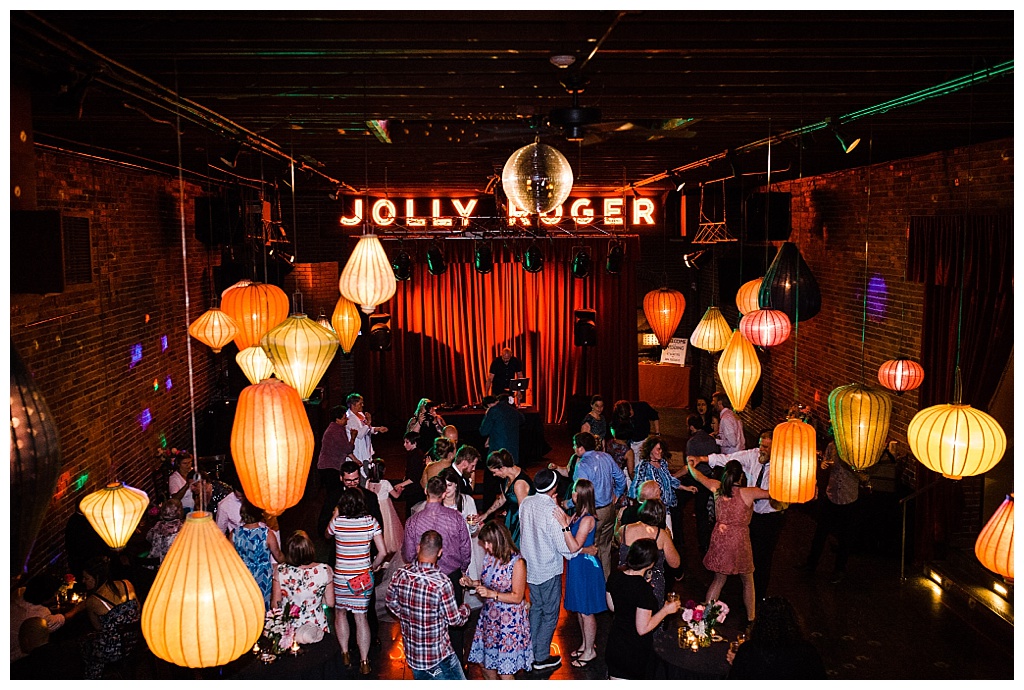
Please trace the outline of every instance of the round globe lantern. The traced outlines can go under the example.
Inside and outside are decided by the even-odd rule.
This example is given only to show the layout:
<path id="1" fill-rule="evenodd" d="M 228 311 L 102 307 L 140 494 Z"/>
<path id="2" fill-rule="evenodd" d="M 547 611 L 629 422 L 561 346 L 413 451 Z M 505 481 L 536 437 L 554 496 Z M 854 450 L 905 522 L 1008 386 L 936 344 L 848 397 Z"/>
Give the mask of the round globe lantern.
<path id="1" fill-rule="evenodd" d="M 744 337 L 753 344 L 762 347 L 771 347 L 782 343 L 790 336 L 791 326 L 788 316 L 782 311 L 771 309 L 758 309 L 744 314 L 740 321 L 739 330 Z"/>

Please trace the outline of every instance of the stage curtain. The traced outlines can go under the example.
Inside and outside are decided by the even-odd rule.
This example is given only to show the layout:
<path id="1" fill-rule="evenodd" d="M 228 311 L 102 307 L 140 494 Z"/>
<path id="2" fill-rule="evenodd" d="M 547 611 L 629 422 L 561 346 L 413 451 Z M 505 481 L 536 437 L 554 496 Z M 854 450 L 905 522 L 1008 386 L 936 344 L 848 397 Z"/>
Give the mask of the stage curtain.
<path id="1" fill-rule="evenodd" d="M 1012 278 L 1013 260 L 1012 215 L 941 216 L 911 217 L 907 262 L 908 278 L 925 284 L 921 361 L 926 373 L 919 395 L 920 409 L 953 401 L 958 329 L 961 335 L 960 364 L 963 385 L 962 402 L 987 411 L 1013 348 L 1013 309 Z M 916 556 L 920 559 L 944 558 L 958 528 L 979 517 L 964 514 L 964 484 L 980 484 L 981 478 L 967 478 L 953 483 L 922 467 L 917 474 L 917 488 L 939 484 L 917 498 Z M 962 324 L 958 327 L 960 312 L 961 279 L 963 283 Z"/>
<path id="2" fill-rule="evenodd" d="M 640 247 L 636 237 L 619 238 L 625 245 L 626 259 L 619 274 L 609 275 L 604 268 L 610 238 L 604 237 L 582 238 L 543 238 L 536 241 L 546 257 L 542 272 L 528 274 L 514 256 L 528 247 L 521 241 L 490 240 L 495 261 L 492 273 L 478 274 L 473 265 L 475 242 L 470 240 L 445 240 L 441 244 L 449 270 L 440 276 L 430 275 L 426 263 L 427 241 L 404 242 L 403 247 L 416 261 L 412 280 L 398 283 L 396 295 L 376 312 L 391 314 L 392 350 L 372 353 L 364 347 L 356 347 L 356 384 L 378 419 L 407 420 L 421 396 L 456 405 L 478 404 L 487 393 L 486 380 L 490 363 L 506 345 L 523 363 L 526 376 L 532 379 L 526 401 L 536 406 L 548 424 L 563 421 L 572 394 L 602 394 L 610 406 L 617 399 L 637 399 L 637 304 L 635 265 Z M 573 345 L 574 310 L 586 308 L 597 310 L 597 346 L 584 348 Z M 570 271 L 573 254 L 581 247 L 591 250 L 591 273 L 586 279 L 575 279 Z M 397 251 L 397 243 L 386 242 L 389 255 Z"/>

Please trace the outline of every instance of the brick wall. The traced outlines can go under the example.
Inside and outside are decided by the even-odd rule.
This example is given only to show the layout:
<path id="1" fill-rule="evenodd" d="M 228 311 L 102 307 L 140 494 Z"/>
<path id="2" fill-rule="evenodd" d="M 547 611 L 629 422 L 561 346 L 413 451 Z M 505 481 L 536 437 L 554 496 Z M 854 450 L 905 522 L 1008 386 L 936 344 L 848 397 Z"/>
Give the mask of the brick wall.
<path id="1" fill-rule="evenodd" d="M 92 282 L 51 296 L 11 295 L 11 338 L 42 391 L 59 427 L 63 463 L 62 474 L 29 563 L 31 573 L 51 562 L 63 562 L 63 528 L 79 499 L 116 478 L 149 492 L 159 444 L 192 448 L 187 325 L 209 307 L 210 289 L 205 248 L 193 238 L 193 198 L 202 192 L 196 185 L 185 184 L 185 240 L 189 258 L 187 273 L 191 302 L 186 316 L 181 242 L 180 195 L 178 180 L 63 154 L 37 152 L 38 207 L 90 219 Z M 191 340 L 192 379 L 197 413 L 210 400 L 219 359 L 205 345 Z M 141 358 L 133 365 L 133 349 L 141 347 Z"/>

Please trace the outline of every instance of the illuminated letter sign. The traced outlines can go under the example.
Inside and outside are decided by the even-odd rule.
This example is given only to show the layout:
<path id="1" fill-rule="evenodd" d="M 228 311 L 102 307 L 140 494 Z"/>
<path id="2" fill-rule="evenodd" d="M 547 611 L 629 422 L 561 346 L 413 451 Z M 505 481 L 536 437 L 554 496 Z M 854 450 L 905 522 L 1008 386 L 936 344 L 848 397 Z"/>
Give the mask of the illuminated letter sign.
<path id="1" fill-rule="evenodd" d="M 654 204 L 652 200 L 647 198 L 635 198 L 633 204 L 632 223 L 635 227 L 642 224 L 647 225 L 654 225 L 653 215 L 654 209 Z"/>
<path id="2" fill-rule="evenodd" d="M 452 202 L 455 207 L 457 212 L 462 219 L 461 225 L 465 227 L 469 225 L 469 219 L 477 205 L 477 199 L 470 199 L 464 207 L 462 203 L 459 199 L 452 199 Z"/>
<path id="3" fill-rule="evenodd" d="M 590 223 L 594 220 L 594 211 L 591 207 L 591 200 L 583 198 L 574 201 L 570 209 L 570 214 L 574 221 L 582 226 Z"/>
<path id="4" fill-rule="evenodd" d="M 453 219 L 450 217 L 443 217 L 441 214 L 441 199 L 432 199 L 431 206 L 432 226 L 439 227 L 451 227 L 453 224 Z"/>
<path id="5" fill-rule="evenodd" d="M 371 217 L 374 223 L 379 226 L 387 226 L 393 224 L 395 221 L 397 213 L 394 203 L 386 199 L 381 199 L 374 202 L 371 212 Z M 385 210 L 388 215 L 383 215 Z"/>
<path id="6" fill-rule="evenodd" d="M 342 215 L 339 220 L 342 226 L 356 226 L 363 222 L 363 199 L 356 199 L 354 203 L 354 215 L 350 217 Z"/>
<path id="7" fill-rule="evenodd" d="M 426 225 L 426 219 L 421 217 L 416 217 L 414 211 L 415 199 L 407 199 L 405 205 L 406 224 L 413 226 L 422 227 Z"/>
<path id="8" fill-rule="evenodd" d="M 620 198 L 605 198 L 603 203 L 604 217 L 604 225 L 620 225 L 624 224 L 623 215 L 624 199 Z"/>

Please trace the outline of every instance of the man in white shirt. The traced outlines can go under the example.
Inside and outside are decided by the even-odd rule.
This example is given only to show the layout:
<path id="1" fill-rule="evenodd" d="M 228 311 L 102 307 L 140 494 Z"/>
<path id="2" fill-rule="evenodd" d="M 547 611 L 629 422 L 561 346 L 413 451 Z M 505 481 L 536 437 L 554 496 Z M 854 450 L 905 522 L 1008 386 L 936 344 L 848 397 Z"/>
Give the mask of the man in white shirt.
<path id="1" fill-rule="evenodd" d="M 726 393 L 717 390 L 712 396 L 712 404 L 719 414 L 719 430 L 716 440 L 723 454 L 734 453 L 745 449 L 745 443 L 743 426 L 741 421 L 732 409 L 732 405 Z"/>
<path id="2" fill-rule="evenodd" d="M 750 535 L 754 564 L 755 595 L 760 598 L 766 597 L 770 579 L 773 555 L 784 523 L 785 506 L 770 499 L 760 499 L 754 502 L 753 514 L 750 524 Z M 761 433 L 759 448 L 724 454 L 713 454 L 706 456 L 693 456 L 698 463 L 707 462 L 712 467 L 721 467 L 731 460 L 736 460 L 742 465 L 747 481 L 747 486 L 768 489 L 770 473 L 770 460 L 772 441 L 772 429 Z"/>
<path id="3" fill-rule="evenodd" d="M 216 509 L 216 523 L 219 529 L 228 536 L 243 523 L 240 514 L 240 509 L 244 495 L 239 489 L 235 489 L 219 502 Z"/>
<path id="4" fill-rule="evenodd" d="M 26 655 L 31 650 L 23 650 L 19 641 L 19 634 L 22 623 L 31 618 L 37 617 L 44 620 L 48 632 L 52 633 L 64 626 L 65 620 L 84 608 L 81 604 L 66 615 L 52 613 L 44 602 L 53 598 L 60 584 L 56 579 L 47 575 L 37 575 L 28 581 L 26 586 L 13 590 L 10 609 L 11 627 L 10 645 L 11 649 L 10 661 L 16 661 Z"/>

